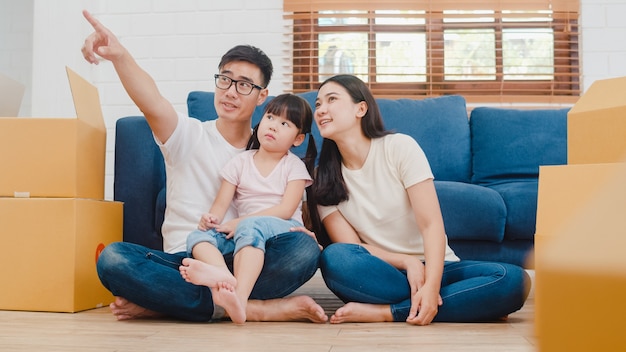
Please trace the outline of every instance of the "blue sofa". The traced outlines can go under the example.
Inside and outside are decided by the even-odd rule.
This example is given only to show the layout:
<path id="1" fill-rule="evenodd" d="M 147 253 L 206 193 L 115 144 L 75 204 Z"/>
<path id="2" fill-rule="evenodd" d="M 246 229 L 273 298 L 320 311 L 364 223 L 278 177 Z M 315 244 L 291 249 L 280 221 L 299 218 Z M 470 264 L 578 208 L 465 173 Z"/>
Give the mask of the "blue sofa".
<path id="1" fill-rule="evenodd" d="M 420 100 L 402 99 L 377 99 L 387 128 L 413 136 L 422 147 L 430 162 L 450 245 L 462 259 L 502 261 L 533 269 L 533 264 L 529 257 L 534 245 L 539 165 L 567 164 L 567 109 L 543 110 L 525 110 L 478 107 L 473 109 L 469 118 L 464 97 L 454 95 Z M 124 240 L 157 249 L 162 249 L 161 227 L 165 205 L 165 176 L 162 156 L 155 143 L 144 116 L 131 116 L 118 119 L 116 126 L 114 192 L 114 199 L 124 202 Z M 203 121 L 217 118 L 213 103 L 213 93 L 194 91 L 188 95 L 188 114 Z M 317 92 L 299 94 L 313 106 Z M 264 106 L 257 107 L 252 124 L 259 122 Z M 312 130 L 319 148 L 322 141 L 315 125 Z M 303 156 L 306 145 L 293 150 Z"/>

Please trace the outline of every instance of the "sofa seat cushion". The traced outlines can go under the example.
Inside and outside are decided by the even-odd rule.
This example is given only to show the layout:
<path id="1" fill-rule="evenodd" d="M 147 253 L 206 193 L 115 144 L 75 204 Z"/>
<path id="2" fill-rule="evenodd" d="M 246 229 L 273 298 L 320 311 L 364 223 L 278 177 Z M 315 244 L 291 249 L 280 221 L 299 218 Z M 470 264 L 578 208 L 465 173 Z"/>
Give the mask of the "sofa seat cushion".
<path id="1" fill-rule="evenodd" d="M 534 248 L 534 242 L 526 240 L 510 241 L 505 239 L 502 243 L 479 241 L 464 240 L 460 241 L 451 241 L 450 246 L 458 257 L 464 260 L 474 260 L 498 262 L 502 262 L 514 264 L 529 269 L 534 268 L 534 263 L 530 254 Z"/>
<path id="2" fill-rule="evenodd" d="M 514 240 L 523 239 L 532 240 L 536 231 L 536 217 L 538 186 L 538 181 L 536 180 L 527 180 L 494 184 L 487 187 L 498 192 L 504 201 L 507 211 L 507 217 L 504 238 L 510 240 Z"/>
<path id="3" fill-rule="evenodd" d="M 470 118 L 472 161 L 472 184 L 487 185 L 518 179 L 538 179 L 539 165 L 558 165 L 567 163 L 567 109 L 545 110 L 528 110 L 479 107 L 472 110 Z"/>
<path id="4" fill-rule="evenodd" d="M 471 184 L 451 181 L 435 181 L 435 185 L 440 204 L 446 232 L 449 240 L 466 240 L 499 242 L 503 241 L 507 212 L 504 201 L 498 192 L 488 188 Z"/>
<path id="5" fill-rule="evenodd" d="M 428 159 L 435 178 L 439 180 L 450 181 L 469 182 L 471 172 L 470 133 L 465 99 L 460 96 L 453 95 L 419 100 L 405 99 L 377 99 L 386 128 L 392 130 L 412 136 L 419 144 L 424 151 Z"/>

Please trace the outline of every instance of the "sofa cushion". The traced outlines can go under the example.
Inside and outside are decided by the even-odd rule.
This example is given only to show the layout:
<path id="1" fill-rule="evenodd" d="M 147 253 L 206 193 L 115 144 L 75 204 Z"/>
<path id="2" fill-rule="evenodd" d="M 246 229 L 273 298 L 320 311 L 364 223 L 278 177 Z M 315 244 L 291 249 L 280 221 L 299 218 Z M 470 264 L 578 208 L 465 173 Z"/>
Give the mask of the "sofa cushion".
<path id="1" fill-rule="evenodd" d="M 116 124 L 114 170 L 114 200 L 124 202 L 123 233 L 124 242 L 138 243 L 154 249 L 162 249 L 162 241 L 160 227 L 155 225 L 162 223 L 162 214 L 155 213 L 155 198 L 159 191 L 165 187 L 165 169 L 162 155 L 155 142 L 151 131 L 147 122 L 143 116 L 129 116 L 117 120 Z"/>
<path id="2" fill-rule="evenodd" d="M 494 184 L 487 187 L 496 191 L 501 195 L 507 210 L 507 215 L 504 238 L 510 240 L 516 240 L 521 239 L 532 240 L 536 231 L 536 214 L 537 206 L 538 184 L 537 179 Z"/>
<path id="3" fill-rule="evenodd" d="M 539 165 L 552 165 L 567 164 L 567 115 L 568 109 L 544 110 L 525 110 L 482 107 L 478 107 L 472 110 L 469 122 L 471 131 L 472 171 L 472 183 L 482 185 L 496 184 L 517 179 L 538 179 Z"/>
<path id="4" fill-rule="evenodd" d="M 424 151 L 428 159 L 436 180 L 469 182 L 471 169 L 470 134 L 465 99 L 461 96 L 453 95 L 419 100 L 405 99 L 377 99 L 386 128 L 410 135 L 417 141 Z"/>
<path id="5" fill-rule="evenodd" d="M 447 181 L 435 181 L 435 185 L 440 204 L 446 232 L 450 241 L 463 240 L 502 242 L 504 234 L 507 211 L 503 200 L 499 193 L 488 188 L 466 183 Z"/>

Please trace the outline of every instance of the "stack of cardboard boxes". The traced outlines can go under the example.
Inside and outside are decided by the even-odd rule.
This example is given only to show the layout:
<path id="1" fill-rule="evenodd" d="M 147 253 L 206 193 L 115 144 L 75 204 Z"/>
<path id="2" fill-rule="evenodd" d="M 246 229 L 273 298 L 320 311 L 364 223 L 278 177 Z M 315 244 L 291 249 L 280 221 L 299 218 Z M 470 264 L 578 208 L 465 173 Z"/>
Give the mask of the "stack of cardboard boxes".
<path id="1" fill-rule="evenodd" d="M 0 244 L 3 250 L 0 256 L 0 278 L 2 285 L 0 292 L 0 309 L 63 312 L 75 312 L 107 305 L 113 300 L 112 294 L 101 285 L 96 272 L 96 261 L 103 248 L 112 242 L 122 240 L 122 203 L 104 200 L 106 132 L 97 89 L 73 71 L 67 70 L 77 118 L 30 118 L 0 117 Z"/>
<path id="2" fill-rule="evenodd" d="M 540 351 L 619 351 L 626 350 L 626 341 L 623 335 L 623 318 L 626 314 L 626 215 L 626 77 L 596 81 L 568 113 L 568 165 L 540 167 L 540 173 L 535 243 L 536 293 L 536 329 Z"/>

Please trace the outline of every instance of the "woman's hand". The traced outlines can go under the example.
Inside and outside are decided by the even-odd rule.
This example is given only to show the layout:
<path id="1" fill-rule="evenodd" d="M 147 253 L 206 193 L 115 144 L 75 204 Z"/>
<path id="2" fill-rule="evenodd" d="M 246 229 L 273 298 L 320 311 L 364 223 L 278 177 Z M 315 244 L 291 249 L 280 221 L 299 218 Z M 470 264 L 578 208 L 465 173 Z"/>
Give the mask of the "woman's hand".
<path id="1" fill-rule="evenodd" d="M 438 306 L 443 303 L 437 288 L 432 288 L 425 284 L 426 280 L 425 275 L 425 265 L 418 259 L 411 257 L 406 265 L 407 279 L 411 289 L 411 308 L 406 321 L 411 324 L 420 325 L 427 325 L 431 323 L 438 311 Z"/>
<path id="2" fill-rule="evenodd" d="M 423 263 L 417 258 L 412 256 L 408 256 L 405 264 L 405 268 L 407 275 L 407 279 L 409 283 L 411 290 L 411 296 L 414 296 L 417 291 L 424 285 L 425 281 L 425 267 Z"/>
<path id="3" fill-rule="evenodd" d="M 443 303 L 440 295 L 437 289 L 433 289 L 426 285 L 423 285 L 416 293 L 411 295 L 411 308 L 408 316 L 406 320 L 407 323 L 417 325 L 427 325 L 431 323 L 438 311 L 438 307 Z"/>
<path id="4" fill-rule="evenodd" d="M 294 227 L 290 228 L 290 231 L 295 232 L 302 232 L 308 235 L 313 238 L 316 242 L 318 242 L 316 237 L 315 233 L 303 226 L 298 226 L 300 227 Z M 321 250 L 324 248 L 318 243 L 320 250 Z"/>

